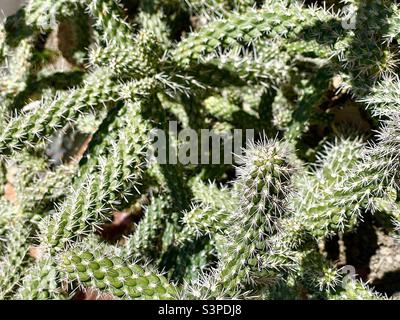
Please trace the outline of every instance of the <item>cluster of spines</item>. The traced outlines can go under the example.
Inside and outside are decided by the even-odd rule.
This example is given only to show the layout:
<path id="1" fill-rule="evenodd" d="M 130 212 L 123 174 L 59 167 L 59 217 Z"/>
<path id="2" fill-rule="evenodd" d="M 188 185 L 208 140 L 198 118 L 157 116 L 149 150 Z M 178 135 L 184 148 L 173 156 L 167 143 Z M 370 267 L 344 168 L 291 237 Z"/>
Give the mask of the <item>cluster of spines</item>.
<path id="1" fill-rule="evenodd" d="M 27 78 L 29 77 L 32 66 L 32 57 L 34 49 L 34 37 L 28 37 L 20 42 L 19 47 L 9 52 L 2 67 L 2 71 L 0 83 L 1 93 L 1 103 L 7 105 L 7 101 L 12 97 L 23 91 L 26 87 L 27 83 Z"/>
<path id="2" fill-rule="evenodd" d="M 293 207 L 298 218 L 304 217 L 303 222 L 306 229 L 316 238 L 322 238 L 327 236 L 331 233 L 335 234 L 350 229 L 356 225 L 360 216 L 363 203 L 361 199 L 349 189 L 348 193 L 344 191 L 350 182 L 347 178 L 348 173 L 356 167 L 361 159 L 363 143 L 358 139 L 340 139 L 331 144 L 325 144 L 324 148 L 325 150 L 318 155 L 317 166 L 312 174 L 306 173 L 301 177 L 297 183 L 298 187 L 298 193 L 293 199 Z M 348 200 L 352 197 L 359 201 L 359 204 Z"/>
<path id="3" fill-rule="evenodd" d="M 236 185 L 239 202 L 239 206 L 231 220 L 230 230 L 226 242 L 226 251 L 222 254 L 219 266 L 222 286 L 228 290 L 234 292 L 252 282 L 256 282 L 258 277 L 262 278 L 264 273 L 270 266 L 264 264 L 268 255 L 268 238 L 277 233 L 279 219 L 288 212 L 286 202 L 292 191 L 291 175 L 293 175 L 295 170 L 291 160 L 291 155 L 287 145 L 274 141 L 265 140 L 249 148 L 242 160 L 244 166 L 239 167 Z"/>
<path id="4" fill-rule="evenodd" d="M 62 198 L 76 171 L 77 167 L 75 163 L 68 165 L 61 165 L 54 168 L 50 168 L 48 163 L 43 159 L 28 153 L 22 153 L 18 156 L 14 157 L 13 161 L 9 161 L 6 167 L 7 173 L 7 181 L 15 194 L 14 198 L 9 199 L 19 210 L 23 211 L 26 218 L 31 217 L 48 206 L 49 204 Z"/>
<path id="5" fill-rule="evenodd" d="M 118 85 L 111 81 L 107 71 L 103 69 L 99 69 L 88 77 L 83 86 L 68 92 L 59 93 L 54 99 L 45 98 L 40 102 L 31 110 L 9 119 L 6 124 L 2 124 L 2 130 L 0 138 L 0 149 L 3 153 L 12 152 L 33 144 L 42 139 L 47 138 L 57 131 L 61 129 L 69 123 L 76 121 L 80 114 L 91 111 L 92 108 L 101 108 L 111 102 L 115 101 L 117 97 L 116 92 Z"/>
<path id="6" fill-rule="evenodd" d="M 104 43 L 108 43 L 112 42 L 122 47 L 131 43 L 133 37 L 132 34 L 132 28 L 126 20 L 121 6 L 118 0 L 109 0 L 105 1 L 101 0 L 97 0 L 93 1 L 85 0 L 85 4 L 87 5 L 87 10 L 90 16 L 91 16 L 96 20 L 94 25 L 100 34 L 100 40 Z"/>
<path id="7" fill-rule="evenodd" d="M 48 30 L 56 27 L 57 23 L 63 18 L 73 15 L 77 10 L 79 5 L 80 5 L 84 2 L 81 0 L 61 0 L 56 1 L 40 0 L 31 0 L 27 1 L 25 9 L 26 10 L 27 24 L 35 27 L 42 30 Z"/>
<path id="8" fill-rule="evenodd" d="M 59 279 L 59 274 L 53 258 L 46 255 L 39 257 L 38 260 L 25 270 L 25 275 L 21 280 L 17 290 L 12 298 L 18 300 L 46 300 L 48 299 L 55 300 L 65 299 L 65 292 L 60 288 Z"/>
<path id="9" fill-rule="evenodd" d="M 315 22 L 322 20 L 335 20 L 336 16 L 323 10 L 303 8 L 295 4 L 288 12 L 286 5 L 286 1 L 267 1 L 261 9 L 250 8 L 244 14 L 234 13 L 228 16 L 210 23 L 198 32 L 191 35 L 180 43 L 173 55 L 175 61 L 183 65 L 187 65 L 213 52 L 219 48 L 233 47 L 239 43 L 252 43 L 259 38 L 268 37 L 272 39 L 275 37 L 285 37 L 292 32 L 292 37 L 295 38 L 302 30 L 304 26 L 301 22 L 311 25 Z M 324 33 L 320 30 L 319 34 L 314 35 L 315 38 L 322 37 Z"/>
<path id="10" fill-rule="evenodd" d="M 147 139 L 146 122 L 140 120 L 140 103 L 126 102 L 128 110 L 125 126 L 121 130 L 117 141 L 113 141 L 110 147 L 109 154 L 105 157 L 99 157 L 99 162 L 90 173 L 86 172 L 76 180 L 68 197 L 53 216 L 44 222 L 41 236 L 43 245 L 52 248 L 62 248 L 70 241 L 86 234 L 102 221 L 104 222 L 110 215 L 112 209 L 122 203 L 132 192 L 136 192 L 135 187 L 139 182 L 143 170 L 145 153 L 145 149 L 149 141 Z M 131 134 L 134 129 L 137 134 Z"/>
<path id="11" fill-rule="evenodd" d="M 5 235 L 8 242 L 2 251 L 3 255 L 0 261 L 0 298 L 2 299 L 9 298 L 13 291 L 17 287 L 24 270 L 26 267 L 26 263 L 29 247 L 29 243 L 30 231 L 29 227 L 22 218 L 21 221 L 9 222 L 7 226 L 7 231 Z"/>

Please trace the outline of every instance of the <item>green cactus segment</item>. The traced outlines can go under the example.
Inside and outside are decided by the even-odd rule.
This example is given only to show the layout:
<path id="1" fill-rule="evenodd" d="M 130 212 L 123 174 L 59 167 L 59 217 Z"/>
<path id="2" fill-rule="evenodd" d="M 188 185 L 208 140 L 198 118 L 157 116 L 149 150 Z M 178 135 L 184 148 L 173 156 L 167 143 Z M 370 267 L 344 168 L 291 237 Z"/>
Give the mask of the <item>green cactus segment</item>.
<path id="1" fill-rule="evenodd" d="M 56 300 L 65 299 L 65 294 L 63 294 L 58 282 L 59 276 L 52 259 L 48 257 L 42 257 L 40 260 L 33 264 L 29 268 L 25 270 L 25 274 L 16 293 L 13 297 L 13 299 L 20 300 Z"/>
<path id="2" fill-rule="evenodd" d="M 165 13 L 160 11 L 152 12 L 147 12 L 143 10 L 139 13 L 138 18 L 139 22 L 143 30 L 147 30 L 153 34 L 163 48 L 168 48 L 171 44 L 171 31 L 168 26 L 165 22 Z"/>
<path id="3" fill-rule="evenodd" d="M 93 287 L 102 292 L 112 293 L 115 297 L 125 299 L 171 299 L 176 298 L 177 294 L 176 288 L 162 275 L 152 270 L 147 267 L 143 267 L 138 264 L 132 264 L 117 257 L 108 257 L 99 252 L 94 252 L 73 250 L 61 253 L 58 267 L 61 272 L 65 273 L 67 282 L 76 282 L 80 285 L 86 288 Z"/>
<path id="4" fill-rule="evenodd" d="M 0 298 L 2 299 L 9 298 L 14 289 L 17 287 L 17 284 L 21 279 L 26 268 L 29 243 L 30 230 L 22 221 L 18 221 L 15 226 L 8 225 L 9 230 L 6 234 L 8 240 L 9 240 L 3 253 L 0 263 Z"/>
<path id="5" fill-rule="evenodd" d="M 332 300 L 382 300 L 386 299 L 385 295 L 380 294 L 374 291 L 366 284 L 361 281 L 357 280 L 349 280 L 346 284 L 343 289 L 339 289 L 331 294 L 327 297 Z"/>
<path id="6" fill-rule="evenodd" d="M 112 210 L 122 203 L 130 194 L 137 194 L 137 187 L 143 172 L 145 154 L 149 141 L 147 136 L 148 130 L 148 124 L 140 118 L 140 103 L 129 102 L 123 107 L 127 108 L 126 118 L 117 140 L 113 142 L 108 150 L 108 154 L 99 159 L 99 164 L 90 170 L 83 168 L 85 174 L 76 179 L 68 197 L 53 216 L 42 221 L 40 237 L 43 245 L 49 248 L 61 248 L 69 242 L 80 238 L 98 226 L 99 222 L 109 220 Z M 137 126 L 130 126 L 135 122 Z"/>
<path id="7" fill-rule="evenodd" d="M 238 13 L 230 14 L 225 18 L 211 22 L 206 27 L 191 35 L 180 43 L 173 55 L 174 60 L 183 65 L 188 65 L 191 61 L 195 61 L 219 48 L 233 47 L 239 43 L 245 43 L 249 44 L 262 37 L 268 37 L 272 39 L 276 37 L 287 37 L 295 39 L 300 35 L 306 26 L 318 22 L 328 21 L 332 22 L 330 28 L 315 30 L 313 36 L 319 40 L 323 40 L 325 34 L 329 34 L 330 31 L 336 33 L 341 32 L 337 17 L 319 9 L 307 9 L 300 6 L 294 5 L 288 10 L 286 1 L 267 1 L 264 5 L 262 9 L 251 9 L 243 13 Z"/>
<path id="8" fill-rule="evenodd" d="M 22 40 L 17 48 L 8 52 L 5 64 L 2 66 L 2 70 L 0 74 L 0 86 L 1 90 L 0 97 L 0 101 L 7 102 L 26 88 L 28 79 L 31 74 L 32 62 L 32 56 L 34 51 L 35 37 L 32 36 Z"/>
<path id="9" fill-rule="evenodd" d="M 312 175 L 307 174 L 300 178 L 297 184 L 307 186 L 306 188 L 301 188 L 293 201 L 293 208 L 298 218 L 309 232 L 318 239 L 342 231 L 354 228 L 358 222 L 357 220 L 361 213 L 362 203 L 353 204 L 351 198 L 358 198 L 356 194 L 349 190 L 349 192 L 343 192 L 350 182 L 346 175 L 357 166 L 362 156 L 362 149 L 363 145 L 360 139 L 342 139 L 336 141 L 332 144 L 325 144 L 325 149 L 319 156 L 318 163 L 315 171 Z"/>
<path id="10" fill-rule="evenodd" d="M 104 48 L 100 46 L 93 50 L 90 56 L 90 61 L 92 65 L 110 68 L 114 74 L 124 77 L 129 76 L 129 77 L 140 78 L 154 76 L 160 62 L 162 53 L 158 42 L 153 35 L 143 31 L 132 40 L 133 43 L 129 46 L 122 48 L 112 42 Z"/>
<path id="11" fill-rule="evenodd" d="M 137 258 L 146 258 L 154 260 L 159 256 L 159 248 L 164 231 L 168 214 L 169 204 L 165 197 L 159 196 L 150 203 L 145 210 L 144 215 L 136 227 L 133 235 L 128 238 L 125 249 L 128 255 Z"/>
<path id="12" fill-rule="evenodd" d="M 82 2 L 82 0 L 58 0 L 54 1 L 46 0 L 28 0 L 26 6 L 27 24 L 31 25 L 43 30 L 47 30 L 55 28 L 60 19 L 66 17 L 71 16 L 75 13 L 79 6 Z"/>
<path id="13" fill-rule="evenodd" d="M 7 168 L 9 178 L 12 182 L 16 193 L 16 200 L 14 204 L 22 211 L 25 218 L 32 217 L 51 203 L 57 200 L 63 196 L 71 181 L 77 169 L 77 165 L 61 165 L 53 169 L 49 165 L 43 158 L 37 157 L 28 153 L 22 152 L 14 158 L 15 162 L 10 164 Z"/>
<path id="14" fill-rule="evenodd" d="M 350 33 L 351 36 L 343 39 L 335 45 L 336 53 L 340 58 L 340 64 L 343 70 L 344 80 L 347 84 L 351 86 L 355 94 L 361 98 L 368 94 L 370 90 L 377 82 L 395 74 L 398 63 L 397 58 L 397 47 L 387 44 L 392 36 L 397 37 L 394 33 L 396 29 L 394 22 L 398 22 L 399 10 L 398 5 L 391 1 L 368 1 L 360 2 L 351 4 L 356 11 L 356 19 L 354 24 Z"/>
<path id="15" fill-rule="evenodd" d="M 400 78 L 400 4 L 392 0 L 328 0 L 324 1 L 262 0 L 25 0 L 17 12 L 0 23 L 0 299 L 42 300 L 93 298 L 141 299 L 386 299 L 360 281 L 361 276 L 346 277 L 344 265 L 355 264 L 357 270 L 365 269 L 364 252 L 371 256 L 370 274 L 361 275 L 384 291 L 391 265 L 386 263 L 377 273 L 374 260 L 380 259 L 400 229 Z"/>
<path id="16" fill-rule="evenodd" d="M 274 268 L 272 260 L 268 260 L 268 239 L 278 232 L 278 220 L 288 212 L 286 205 L 287 198 L 290 194 L 292 189 L 291 177 L 296 169 L 292 166 L 291 154 L 287 145 L 274 141 L 266 141 L 249 148 L 242 160 L 243 166 L 239 167 L 238 172 L 239 177 L 236 184 L 239 201 L 239 208 L 235 211 L 226 241 L 226 248 L 222 255 L 219 269 L 223 287 L 231 291 L 236 292 L 238 288 L 265 276 Z"/>
<path id="17" fill-rule="evenodd" d="M 178 236 L 177 241 L 184 241 L 183 239 L 187 239 L 190 235 L 194 238 L 206 235 L 211 236 L 218 234 L 224 234 L 229 228 L 229 221 L 231 210 L 233 211 L 233 207 L 229 207 L 229 202 L 226 207 L 220 209 L 211 207 L 203 204 L 199 205 L 194 205 L 192 209 L 184 214 L 182 221 L 185 225 L 181 235 L 179 235 L 183 238 L 181 240 Z"/>
<path id="18" fill-rule="evenodd" d="M 208 10 L 214 13 L 220 13 L 225 12 L 228 10 L 235 10 L 239 12 L 242 12 L 254 6 L 256 1 L 252 0 L 193 0 L 186 3 L 193 11 Z"/>
<path id="19" fill-rule="evenodd" d="M 132 28 L 125 20 L 122 8 L 117 0 L 79 0 L 84 2 L 87 6 L 87 10 L 94 19 L 95 23 L 94 27 L 99 31 L 102 42 L 107 43 L 112 42 L 121 47 L 131 44 L 133 36 Z"/>
<path id="20" fill-rule="evenodd" d="M 118 86 L 109 77 L 109 72 L 104 69 L 99 69 L 88 77 L 83 87 L 75 89 L 70 92 L 61 93 L 53 99 L 45 98 L 38 104 L 38 107 L 26 113 L 10 119 L 3 127 L 0 136 L 0 149 L 2 153 L 14 151 L 38 141 L 38 140 L 50 137 L 55 131 L 65 126 L 66 124 L 75 122 L 82 113 L 89 112 L 93 108 L 100 107 L 117 99 L 116 92 Z"/>

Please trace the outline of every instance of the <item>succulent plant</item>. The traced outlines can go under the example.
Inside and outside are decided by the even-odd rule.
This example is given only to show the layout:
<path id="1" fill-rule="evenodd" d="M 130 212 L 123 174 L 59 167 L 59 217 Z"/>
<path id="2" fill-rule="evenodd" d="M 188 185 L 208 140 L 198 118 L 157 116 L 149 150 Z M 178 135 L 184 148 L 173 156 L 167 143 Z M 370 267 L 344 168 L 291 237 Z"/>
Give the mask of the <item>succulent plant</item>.
<path id="1" fill-rule="evenodd" d="M 321 1 L 271 0 L 167 0 L 28 0 L 0 26 L 0 299 L 69 299 L 77 292 L 91 291 L 117 299 L 387 299 L 355 274 L 350 280 L 345 274 L 347 237 L 362 237 L 363 228 L 381 228 L 393 236 L 399 224 L 400 120 L 399 72 L 400 6 L 393 0 L 331 0 L 329 10 Z M 207 163 L 186 161 L 194 148 L 199 159 L 235 153 L 232 162 Z M 203 155 L 193 144 L 204 131 L 220 135 L 208 137 L 209 147 Z M 156 144 L 159 152 L 167 151 L 167 163 L 154 161 Z M 348 7 L 354 8 L 355 21 L 345 21 Z M 252 141 L 246 141 L 245 130 L 253 132 Z M 235 140 L 242 148 L 228 144 Z"/>

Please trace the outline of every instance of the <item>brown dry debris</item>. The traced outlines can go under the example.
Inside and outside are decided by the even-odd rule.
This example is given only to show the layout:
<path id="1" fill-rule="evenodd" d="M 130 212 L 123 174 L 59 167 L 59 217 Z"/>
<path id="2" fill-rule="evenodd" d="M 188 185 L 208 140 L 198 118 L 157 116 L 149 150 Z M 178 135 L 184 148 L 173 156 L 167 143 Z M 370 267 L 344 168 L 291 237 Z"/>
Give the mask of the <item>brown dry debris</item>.
<path id="1" fill-rule="evenodd" d="M 4 187 L 4 198 L 8 201 L 12 203 L 16 203 L 17 197 L 16 191 L 14 186 L 9 182 L 7 182 Z"/>
<path id="2" fill-rule="evenodd" d="M 130 230 L 132 223 L 132 217 L 131 213 L 127 210 L 123 211 L 117 211 L 113 213 L 113 222 L 103 225 L 100 231 L 101 237 L 108 241 L 116 241 L 120 239 L 123 234 Z"/>
<path id="3" fill-rule="evenodd" d="M 32 245 L 31 247 L 30 245 L 29 251 L 28 253 L 30 257 L 34 258 L 35 260 L 39 260 L 41 257 L 43 253 L 43 250 L 38 246 L 36 246 Z"/>
<path id="4" fill-rule="evenodd" d="M 94 288 L 88 288 L 83 291 L 78 291 L 75 295 L 73 299 L 76 300 L 115 300 L 115 298 L 113 295 L 105 293 L 101 293 L 97 290 Z"/>

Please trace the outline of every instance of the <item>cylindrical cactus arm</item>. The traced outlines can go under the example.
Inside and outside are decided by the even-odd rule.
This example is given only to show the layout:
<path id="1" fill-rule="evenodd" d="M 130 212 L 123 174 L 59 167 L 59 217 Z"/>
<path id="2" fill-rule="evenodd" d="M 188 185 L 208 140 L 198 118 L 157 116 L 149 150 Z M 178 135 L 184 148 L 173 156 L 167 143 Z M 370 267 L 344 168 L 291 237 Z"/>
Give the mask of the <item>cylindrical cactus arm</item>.
<path id="1" fill-rule="evenodd" d="M 54 215 L 42 222 L 40 237 L 43 246 L 50 249 L 63 248 L 66 244 L 83 236 L 110 217 L 111 211 L 133 193 L 138 192 L 136 187 L 140 181 L 145 163 L 144 161 L 149 141 L 147 134 L 148 123 L 142 120 L 140 114 L 142 104 L 138 102 L 126 102 L 125 107 L 129 110 L 126 114 L 125 126 L 120 129 L 117 140 L 113 141 L 107 155 L 100 155 L 99 164 L 90 170 L 84 169 L 85 174 L 77 178 L 67 198 Z"/>
<path id="2" fill-rule="evenodd" d="M 135 78 L 135 79 L 140 78 L 154 76 L 160 68 L 161 60 L 163 52 L 158 41 L 154 35 L 146 31 L 142 31 L 134 37 L 130 43 L 121 48 L 119 45 L 113 42 L 107 44 L 105 47 L 99 46 L 92 50 L 90 57 L 90 64 L 110 68 L 114 74 L 119 76 L 122 79 L 126 78 L 130 79 Z"/>
<path id="3" fill-rule="evenodd" d="M 95 21 L 94 27 L 99 31 L 102 42 L 106 44 L 112 42 L 121 47 L 128 45 L 130 45 L 133 38 L 133 30 L 126 20 L 121 6 L 118 0 L 79 0 L 84 2 L 87 7 L 88 14 L 93 17 Z"/>
<path id="4" fill-rule="evenodd" d="M 155 198 L 151 199 L 151 203 L 144 209 L 144 215 L 136 227 L 133 234 L 128 238 L 124 249 L 127 255 L 137 258 L 145 258 L 153 260 L 153 261 L 157 259 L 159 254 L 161 241 L 168 216 L 169 210 L 169 200 L 160 195 Z"/>
<path id="5" fill-rule="evenodd" d="M 98 69 L 87 78 L 82 87 L 66 92 L 60 93 L 53 99 L 45 98 L 37 104 L 34 108 L 11 119 L 6 123 L 2 125 L 0 137 L 0 150 L 1 154 L 6 154 L 15 151 L 49 137 L 57 130 L 62 129 L 66 124 L 75 122 L 82 113 L 89 112 L 93 108 L 103 107 L 109 103 L 117 99 L 117 91 L 118 85 L 110 79 L 108 70 L 104 69 Z"/>
<path id="6" fill-rule="evenodd" d="M 12 298 L 18 300 L 46 300 L 50 299 L 52 300 L 65 299 L 66 295 L 61 289 L 59 281 L 59 274 L 56 268 L 56 265 L 52 257 L 45 256 L 40 258 L 35 262 L 25 271 L 25 275 L 21 281 L 17 291 Z"/>
<path id="7" fill-rule="evenodd" d="M 141 26 L 143 30 L 147 30 L 152 33 L 160 44 L 162 48 L 166 49 L 171 47 L 171 32 L 165 20 L 165 15 L 162 11 L 148 12 L 144 11 L 146 10 L 142 10 L 138 15 L 138 22 Z"/>
<path id="8" fill-rule="evenodd" d="M 236 182 L 236 192 L 238 193 L 239 207 L 233 214 L 230 230 L 226 240 L 227 249 L 223 253 L 218 267 L 221 279 L 221 286 L 234 293 L 243 289 L 246 284 L 257 282 L 256 279 L 268 270 L 268 266 L 262 266 L 263 257 L 269 254 L 268 238 L 272 236 L 278 232 L 278 221 L 289 212 L 286 202 L 293 189 L 291 180 L 295 170 L 292 160 L 293 156 L 288 146 L 284 143 L 272 140 L 266 140 L 254 145 L 247 149 L 241 161 L 243 165 L 238 168 L 238 178 Z"/>
<path id="9" fill-rule="evenodd" d="M 209 206 L 216 209 L 220 209 L 227 208 L 227 210 L 233 209 L 235 206 L 235 198 L 233 198 L 230 188 L 223 185 L 218 186 L 215 182 L 207 181 L 208 182 L 203 181 L 200 177 L 195 177 L 191 183 L 190 187 L 192 191 L 193 195 L 193 200 L 195 203 L 202 204 Z M 222 106 L 225 107 L 225 105 Z"/>
<path id="10" fill-rule="evenodd" d="M 8 52 L 4 63 L 1 67 L 0 80 L 0 101 L 3 106 L 8 106 L 15 96 L 26 89 L 28 79 L 31 75 L 32 67 L 32 58 L 34 51 L 35 41 L 37 36 L 35 35 L 21 40 L 18 47 Z"/>
<path id="11" fill-rule="evenodd" d="M 301 225 L 312 235 L 317 238 L 323 238 L 329 235 L 336 234 L 341 231 L 353 229 L 357 224 L 363 204 L 361 199 L 353 192 L 344 192 L 345 188 L 350 184 L 350 172 L 358 165 L 361 159 L 364 145 L 359 137 L 354 139 L 337 139 L 332 143 L 325 144 L 323 151 L 317 155 L 317 165 L 313 173 L 306 173 L 296 181 L 298 193 L 294 195 L 292 202 L 294 213 Z M 358 203 L 352 202 L 351 198 L 358 199 Z"/>
<path id="12" fill-rule="evenodd" d="M 190 1 L 186 1 L 185 3 L 189 8 L 195 12 L 199 12 L 201 14 L 202 11 L 210 12 L 211 13 L 220 15 L 227 12 L 234 10 L 240 12 L 244 12 L 247 10 L 256 6 L 258 1 L 256 0 L 192 0 Z"/>
<path id="13" fill-rule="evenodd" d="M 184 226 L 183 230 L 178 236 L 176 242 L 183 242 L 190 238 L 196 239 L 197 237 L 206 236 L 212 237 L 217 234 L 223 234 L 229 229 L 230 215 L 233 210 L 233 207 L 228 202 L 225 207 L 221 208 L 211 206 L 206 204 L 194 204 L 190 210 L 185 212 L 182 218 L 182 222 Z"/>
<path id="14" fill-rule="evenodd" d="M 338 17 L 331 13 L 318 8 L 308 8 L 300 6 L 296 4 L 287 7 L 287 1 L 273 1 L 271 0 L 266 2 L 261 10 L 252 8 L 243 13 L 232 13 L 221 19 L 216 19 L 200 29 L 198 32 L 192 34 L 181 42 L 172 55 L 174 61 L 183 66 L 195 62 L 200 58 L 213 52 L 219 48 L 230 47 L 240 44 L 249 44 L 262 37 L 292 37 L 294 40 L 307 26 L 311 26 L 315 23 L 320 22 L 330 22 L 330 26 L 326 23 L 326 31 L 323 27 L 313 29 L 312 38 L 324 41 L 324 34 L 330 32 L 335 36 L 339 36 L 341 30 Z"/>
<path id="15" fill-rule="evenodd" d="M 386 31 L 384 36 L 389 44 L 391 42 L 395 39 L 399 40 L 400 38 L 400 10 L 398 6 L 394 3 L 392 3 L 391 6 L 392 14 L 388 19 L 387 24 L 388 22 L 388 27 L 384 30 Z"/>
<path id="16" fill-rule="evenodd" d="M 329 65 L 327 67 L 324 62 L 321 66 L 316 66 L 315 74 L 313 74 L 308 81 L 307 85 L 301 88 L 301 96 L 292 114 L 292 118 L 286 130 L 286 139 L 293 141 L 300 138 L 302 134 L 308 130 L 311 124 L 310 121 L 316 107 L 324 101 L 326 93 L 328 90 L 333 76 L 333 72 Z"/>
<path id="17" fill-rule="evenodd" d="M 360 280 L 356 280 L 352 279 L 353 280 L 348 280 L 342 288 L 338 287 L 337 290 L 333 291 L 329 294 L 327 298 L 331 300 L 386 300 L 387 296 L 376 291 L 371 288 L 365 283 Z"/>
<path id="18" fill-rule="evenodd" d="M 73 287 L 77 285 L 85 289 L 90 287 L 102 292 L 111 294 L 117 298 L 128 299 L 177 299 L 177 288 L 162 275 L 154 270 L 148 265 L 142 266 L 138 263 L 133 263 L 116 256 L 110 256 L 106 255 L 102 252 L 94 250 L 89 251 L 82 248 L 75 248 L 60 254 L 58 258 L 58 270 L 65 276 L 65 280 Z"/>
<path id="19" fill-rule="evenodd" d="M 374 202 L 375 198 L 385 197 L 393 188 L 398 190 L 399 186 L 398 183 L 400 163 L 399 143 L 400 131 L 399 118 L 400 120 L 400 113 L 395 108 L 388 119 L 383 121 L 383 125 L 376 138 L 377 142 L 372 144 L 365 149 L 362 155 L 362 159 L 348 174 L 346 186 L 343 186 L 343 192 L 348 193 L 347 204 L 349 206 L 359 207 L 359 203 L 363 203 L 365 208 L 375 211 L 375 206 Z"/>
<path id="20" fill-rule="evenodd" d="M 398 113 L 400 109 L 400 93 L 400 80 L 388 77 L 378 83 L 373 87 L 371 89 L 368 95 L 359 100 L 366 103 L 367 107 L 371 110 L 374 115 L 378 117 L 381 116 L 389 116 L 394 113 Z"/>
<path id="21" fill-rule="evenodd" d="M 48 32 L 56 29 L 60 19 L 70 16 L 77 12 L 78 8 L 83 9 L 79 5 L 82 0 L 58 0 L 54 1 L 44 0 L 28 0 L 25 4 L 14 16 L 8 17 L 5 23 L 6 27 L 2 27 L 4 33 L 4 37 L 2 45 L 2 57 L 0 57 L 0 61 L 4 61 L 0 83 L 1 92 L 0 99 L 2 103 L 14 108 L 16 107 L 11 103 L 19 101 L 14 98 L 32 85 L 32 81 L 40 68 L 41 45 L 42 37 L 41 32 Z M 18 32 L 19 36 L 14 37 L 10 35 L 14 32 Z M 11 40 L 16 42 L 11 44 Z"/>
<path id="22" fill-rule="evenodd" d="M 393 46 L 388 40 L 392 37 L 396 37 L 396 25 L 398 21 L 399 11 L 398 4 L 392 1 L 357 1 L 348 4 L 355 9 L 354 12 L 353 20 L 346 28 L 349 36 L 335 44 L 335 48 L 341 64 L 342 73 L 345 83 L 351 86 L 353 93 L 362 99 L 376 83 L 389 75 L 393 76 L 396 74 L 398 66 L 398 54 L 396 45 Z"/>
<path id="23" fill-rule="evenodd" d="M 14 157 L 7 166 L 8 176 L 9 180 L 13 187 L 15 192 L 15 198 L 12 203 L 21 211 L 23 216 L 29 220 L 36 214 L 41 215 L 45 213 L 46 209 L 53 202 L 64 196 L 65 192 L 65 188 L 68 188 L 77 169 L 77 165 L 73 164 L 69 165 L 62 165 L 52 168 L 46 160 L 26 152 L 22 152 Z"/>
<path id="24" fill-rule="evenodd" d="M 2 196 L 0 199 L 0 238 L 4 238 L 5 240 L 5 234 L 10 231 L 10 229 L 16 221 L 20 221 L 18 220 L 23 217 L 23 213 L 21 209 L 20 208 L 9 201 Z M 2 243 L 0 246 L 0 250 L 4 247 L 6 243 Z"/>
<path id="25" fill-rule="evenodd" d="M 47 30 L 55 28 L 60 19 L 65 17 L 72 16 L 78 9 L 82 2 L 82 0 L 29 0 L 26 4 L 25 8 L 27 20 L 27 24 L 32 26 L 38 29 Z"/>
<path id="26" fill-rule="evenodd" d="M 214 87 L 222 87 L 232 85 L 238 86 L 255 85 L 260 84 L 267 88 L 277 86 L 287 78 L 287 74 L 288 68 L 285 64 L 289 56 L 278 50 L 278 46 L 272 42 L 266 42 L 262 45 L 255 44 L 251 51 L 239 46 L 234 47 L 233 49 L 216 51 L 204 56 L 200 56 L 198 61 L 193 61 L 190 65 L 185 67 L 179 66 L 177 70 L 182 73 L 195 78 L 200 82 L 207 86 Z"/>
<path id="27" fill-rule="evenodd" d="M 246 297 L 247 293 L 245 292 L 240 292 L 239 290 L 233 291 L 228 289 L 221 286 L 219 281 L 220 277 L 219 271 L 215 269 L 211 269 L 206 272 L 200 273 L 196 279 L 191 279 L 191 281 L 186 281 L 182 287 L 179 293 L 180 294 L 179 298 L 183 300 L 219 300 L 238 299 L 242 299 Z"/>
<path id="28" fill-rule="evenodd" d="M 8 225 L 8 231 L 5 235 L 7 238 L 7 243 L 4 250 L 2 250 L 2 256 L 0 260 L 0 299 L 10 298 L 17 285 L 23 276 L 24 272 L 26 269 L 29 246 L 30 229 L 28 224 L 23 222 L 25 221 L 21 219 L 22 221 L 11 222 L 11 220 Z"/>

